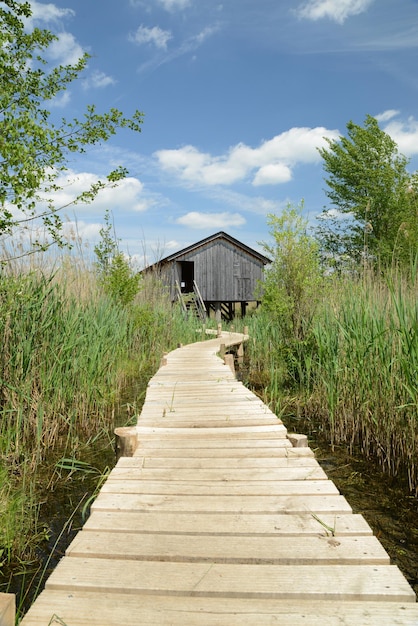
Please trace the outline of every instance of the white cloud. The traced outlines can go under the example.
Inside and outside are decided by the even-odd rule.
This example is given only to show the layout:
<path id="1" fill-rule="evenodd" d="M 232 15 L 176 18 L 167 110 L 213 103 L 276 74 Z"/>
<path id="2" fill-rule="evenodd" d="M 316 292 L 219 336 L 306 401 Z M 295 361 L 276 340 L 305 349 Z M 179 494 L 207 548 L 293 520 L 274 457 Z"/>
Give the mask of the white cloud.
<path id="1" fill-rule="evenodd" d="M 32 15 L 30 19 L 31 20 L 41 21 L 46 22 L 52 22 L 67 17 L 71 17 L 75 15 L 75 13 L 72 9 L 68 8 L 61 8 L 51 3 L 46 4 L 38 2 L 35 0 L 31 0 L 30 4 L 31 4 Z"/>
<path id="2" fill-rule="evenodd" d="M 168 11 L 184 10 L 186 8 L 191 5 L 191 0 L 159 0 L 159 3 Z"/>
<path id="3" fill-rule="evenodd" d="M 82 220 L 72 221 L 73 220 L 63 221 L 63 234 L 65 238 L 70 241 L 77 238 L 82 241 L 98 240 L 100 237 L 100 231 L 103 227 L 103 224 L 99 223 L 88 223 Z"/>
<path id="4" fill-rule="evenodd" d="M 210 26 L 206 27 L 199 33 L 195 36 L 191 38 L 187 44 L 192 50 L 196 48 L 205 42 L 208 38 L 217 33 L 220 29 L 219 24 L 214 26 Z"/>
<path id="5" fill-rule="evenodd" d="M 284 164 L 278 163 L 280 164 L 272 164 L 261 167 L 256 174 L 253 181 L 254 186 L 277 184 L 284 183 L 290 181 L 292 177 L 292 173 L 290 168 Z"/>
<path id="6" fill-rule="evenodd" d="M 400 112 L 401 111 L 390 109 L 392 110 L 387 110 L 375 116 L 375 118 L 379 123 L 388 121 L 394 117 L 398 116 Z"/>
<path id="7" fill-rule="evenodd" d="M 140 72 L 152 71 L 161 66 L 187 54 L 192 54 L 210 37 L 217 33 L 222 27 L 218 24 L 206 27 L 201 31 L 195 35 L 191 36 L 183 41 L 178 47 L 171 47 L 170 51 L 163 55 L 158 55 L 153 58 L 146 61 L 139 68 Z M 197 59 L 196 58 L 195 54 L 192 59 L 193 60 Z"/>
<path id="8" fill-rule="evenodd" d="M 75 64 L 83 56 L 84 52 L 82 48 L 71 33 L 63 32 L 58 35 L 58 39 L 52 42 L 48 48 L 48 56 L 53 60 L 60 64 Z"/>
<path id="9" fill-rule="evenodd" d="M 253 148 L 241 143 L 231 148 L 226 155 L 215 156 L 201 152 L 196 147 L 189 145 L 175 150 L 161 150 L 155 153 L 161 168 L 177 176 L 182 180 L 193 185 L 201 184 L 209 186 L 222 185 L 230 185 L 245 180 L 254 173 L 253 184 L 257 186 L 265 184 L 277 184 L 287 182 L 292 178 L 292 168 L 299 163 L 313 163 L 321 160 L 317 149 L 325 144 L 324 136 L 336 140 L 339 135 L 338 131 L 328 130 L 322 127 L 315 128 L 293 128 L 262 143 L 258 148 Z"/>
<path id="10" fill-rule="evenodd" d="M 192 0 L 157 0 L 158 4 L 168 11 L 173 12 L 177 10 L 183 10 L 188 7 L 192 4 Z M 149 0 L 129 0 L 130 5 L 134 7 L 140 7 L 144 9 L 149 10 Z"/>
<path id="11" fill-rule="evenodd" d="M 105 74 L 104 72 L 96 70 L 91 75 L 91 76 L 85 79 L 82 84 L 84 89 L 95 88 L 103 88 L 110 85 L 116 84 L 116 80 L 112 77 Z"/>
<path id="12" fill-rule="evenodd" d="M 77 210 L 80 214 L 80 207 L 89 206 L 93 211 L 99 211 L 104 212 L 105 208 L 119 209 L 127 211 L 142 212 L 148 209 L 153 202 L 148 202 L 144 194 L 143 184 L 136 178 L 132 177 L 127 177 L 121 180 L 115 187 L 107 187 L 101 190 L 93 202 L 88 205 L 79 204 L 74 206 L 79 208 Z M 95 174 L 87 172 L 77 172 L 68 171 L 65 175 L 59 176 L 56 180 L 56 184 L 63 188 L 53 194 L 48 194 L 48 197 L 53 199 L 55 208 L 64 207 L 72 204 L 75 198 L 82 193 L 98 182 L 100 177 Z"/>
<path id="13" fill-rule="evenodd" d="M 72 34 L 62 30 L 61 32 L 55 33 L 58 39 L 52 42 L 48 47 L 46 54 L 47 58 L 60 64 L 75 64 L 84 55 L 84 50 Z M 55 24 L 64 18 L 75 16 L 75 11 L 69 8 L 61 8 L 52 3 L 42 3 L 35 0 L 30 0 L 32 15 L 28 18 L 24 20 L 28 28 L 32 29 L 39 23 L 49 24 L 51 23 Z"/>
<path id="14" fill-rule="evenodd" d="M 164 244 L 164 247 L 168 250 L 178 250 L 180 246 L 179 242 L 175 240 L 170 240 Z"/>
<path id="15" fill-rule="evenodd" d="M 374 0 L 308 0 L 298 8 L 297 13 L 299 17 L 316 21 L 324 18 L 328 18 L 338 23 L 342 24 L 348 17 L 365 12 Z"/>
<path id="16" fill-rule="evenodd" d="M 232 214 L 227 212 L 218 213 L 189 212 L 176 220 L 177 223 L 194 229 L 217 228 L 225 228 L 229 226 L 241 226 L 247 222 L 240 214 L 236 213 Z"/>
<path id="17" fill-rule="evenodd" d="M 168 41 L 172 38 L 170 31 L 163 30 L 157 26 L 150 28 L 141 25 L 134 34 L 129 35 L 129 40 L 135 43 L 140 45 L 149 43 L 154 44 L 157 48 L 166 50 Z"/>
<path id="18" fill-rule="evenodd" d="M 383 129 L 396 143 L 401 153 L 408 157 L 411 157 L 418 154 L 418 120 L 417 120 L 411 116 L 405 121 L 401 121 L 390 118 L 389 123 L 384 126 Z"/>
<path id="19" fill-rule="evenodd" d="M 57 96 L 52 99 L 48 101 L 48 106 L 51 107 L 58 108 L 62 108 L 66 107 L 69 103 L 71 99 L 71 95 L 70 91 L 66 90 L 61 96 Z"/>

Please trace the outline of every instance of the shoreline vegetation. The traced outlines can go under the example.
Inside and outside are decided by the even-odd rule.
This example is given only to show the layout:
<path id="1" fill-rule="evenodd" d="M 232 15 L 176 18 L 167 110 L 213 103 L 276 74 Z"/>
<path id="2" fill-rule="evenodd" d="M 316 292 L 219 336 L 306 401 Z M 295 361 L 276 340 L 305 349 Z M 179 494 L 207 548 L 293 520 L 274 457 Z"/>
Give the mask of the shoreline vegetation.
<path id="1" fill-rule="evenodd" d="M 180 307 L 173 307 L 156 278 L 139 275 L 118 245 L 110 211 L 106 211 L 100 242 L 93 248 L 97 260 L 86 263 L 75 246 L 73 253 L 53 259 L 53 245 L 62 251 L 69 243 L 61 212 L 71 206 L 92 203 L 103 189 L 115 187 L 129 172 L 120 165 L 81 191 L 62 181 L 73 177 L 72 164 L 91 147 L 103 145 L 120 130 L 140 133 L 144 115 L 137 109 L 129 117 L 114 107 L 100 114 L 92 103 L 76 118 L 53 122 L 50 102 L 62 96 L 87 67 L 89 55 L 84 53 L 75 64 L 54 66 L 47 49 L 58 39 L 50 30 L 29 27 L 32 10 L 29 2 L 6 0 L 0 9 L 2 56 L 0 195 L 0 336 L 3 348 L 0 360 L 0 576 L 12 567 L 25 578 L 38 559 L 39 546 L 52 536 L 50 528 L 41 515 L 55 487 L 68 477 L 97 475 L 98 486 L 107 467 L 92 467 L 87 453 L 101 441 L 113 442 L 114 410 L 129 382 L 149 378 L 157 368 L 163 353 L 180 343 L 196 341 L 199 321 L 184 317 Z M 332 445 L 344 445 L 350 452 L 355 450 L 393 476 L 406 477 L 410 493 L 418 495 L 418 384 L 418 281 L 416 256 L 418 237 L 418 172 L 408 172 L 409 160 L 400 154 L 397 145 L 379 126 L 378 120 L 367 115 L 363 128 L 349 121 L 346 135 L 330 141 L 318 151 L 323 160 L 329 205 L 318 217 L 320 225 L 313 229 L 305 217 L 303 202 L 266 217 L 273 244 L 261 244 L 272 261 L 257 299 L 263 305 L 245 320 L 251 336 L 248 349 L 251 383 L 279 417 L 314 420 Z M 133 415 L 140 404 L 140 390 L 127 413 Z M 69 201 L 60 206 L 58 192 L 64 190 Z M 244 321 L 233 321 L 237 331 Z"/>
<path id="2" fill-rule="evenodd" d="M 93 268 L 65 257 L 51 271 L 36 265 L 14 271 L 9 267 L 0 274 L 0 329 L 3 345 L 1 360 L 0 447 L 0 573 L 3 579 L 2 591 L 7 591 L 6 573 L 15 569 L 23 579 L 34 569 L 41 545 L 51 541 L 51 532 L 41 512 L 52 504 L 55 489 L 70 477 L 88 475 L 99 486 L 106 469 L 90 464 L 88 451 L 104 444 L 112 451 L 115 407 L 121 403 L 121 394 L 128 387 L 137 389 L 126 401 L 124 426 L 138 413 L 146 384 L 158 367 L 162 354 L 178 345 L 198 340 L 199 320 L 185 316 L 180 308 L 171 305 L 161 284 L 153 276 L 140 277 L 136 298 L 124 305 L 107 290 Z M 361 455 L 401 482 L 405 477 L 411 494 L 418 494 L 417 437 L 418 306 L 416 273 L 411 271 L 407 278 L 400 275 L 323 276 L 313 312 L 298 322 L 298 338 L 288 331 L 283 309 L 278 316 L 263 304 L 244 318 L 233 320 L 235 331 L 248 325 L 250 338 L 247 344 L 248 383 L 290 428 L 298 431 L 298 424 L 312 423 L 325 441 Z"/>
<path id="3" fill-rule="evenodd" d="M 51 530 L 45 522 L 44 509 L 53 510 L 53 501 L 60 484 L 70 479 L 89 482 L 92 492 L 105 472 L 109 454 L 103 456 L 103 462 L 90 462 L 92 450 L 107 447 L 113 458 L 115 411 L 127 386 L 135 390 L 135 397 L 129 398 L 122 410 L 127 425 L 140 406 L 147 382 L 157 369 L 163 352 L 175 348 L 178 342 L 196 341 L 198 321 L 185 319 L 180 309 L 172 308 L 161 286 L 152 280 L 142 279 L 135 301 L 126 306 L 104 288 L 94 268 L 64 256 L 52 271 L 31 259 L 27 267 L 7 265 L 0 271 L 0 334 L 3 347 L 0 359 L 1 398 L 0 407 L 0 590 L 4 592 L 17 587 L 10 579 L 17 576 L 30 582 L 29 572 L 39 572 L 39 556 L 43 546 L 51 540 Z M 56 501 L 56 512 L 66 504 Z"/>
<path id="4" fill-rule="evenodd" d="M 357 452 L 378 466 L 390 476 L 406 479 L 410 492 L 416 496 L 418 491 L 418 278 L 414 270 L 407 278 L 397 274 L 380 277 L 372 273 L 358 277 L 329 277 L 322 283 L 321 294 L 301 340 L 297 341 L 292 337 L 284 341 L 280 326 L 268 311 L 261 309 L 259 314 L 247 320 L 251 340 L 248 345 L 250 382 L 279 417 L 290 420 L 295 429 L 299 423 L 312 422 L 331 445 L 344 445 L 350 453 Z"/>

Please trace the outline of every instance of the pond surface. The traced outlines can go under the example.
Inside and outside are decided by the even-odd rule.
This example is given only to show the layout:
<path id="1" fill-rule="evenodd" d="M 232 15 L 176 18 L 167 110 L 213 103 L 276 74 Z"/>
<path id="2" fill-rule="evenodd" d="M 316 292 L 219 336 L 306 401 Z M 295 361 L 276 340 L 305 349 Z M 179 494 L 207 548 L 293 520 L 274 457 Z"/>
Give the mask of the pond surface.
<path id="1" fill-rule="evenodd" d="M 46 580 L 64 554 L 66 549 L 82 526 L 89 511 L 89 501 L 94 495 L 101 472 L 114 465 L 116 457 L 109 440 L 102 441 L 103 447 L 98 446 L 82 459 L 98 471 L 94 473 L 76 472 L 70 476 L 68 472 L 61 471 L 62 476 L 52 487 L 46 488 L 43 477 L 39 479 L 40 483 L 38 489 L 42 501 L 39 508 L 38 531 L 44 529 L 44 540 L 38 543 L 34 560 L 28 563 L 15 563 L 9 567 L 5 566 L 0 572 L 0 592 L 16 593 L 17 614 L 21 617 L 29 608 L 45 584 Z M 50 478 L 51 471 L 44 477 L 47 482 Z"/>
<path id="2" fill-rule="evenodd" d="M 114 466 L 116 458 L 112 437 L 114 428 L 125 425 L 139 412 L 142 405 L 147 379 L 139 378 L 125 388 L 117 406 L 113 407 L 109 423 L 113 423 L 107 435 L 95 441 L 94 445 L 84 448 L 78 459 L 87 466 L 80 465 L 79 471 L 70 472 L 63 469 L 59 469 L 60 476 L 52 479 L 54 459 L 50 458 L 45 464 L 45 471 L 40 471 L 37 480 L 37 487 L 39 502 L 38 532 L 44 530 L 44 539 L 38 545 L 34 561 L 30 563 L 16 563 L 9 567 L 5 566 L 0 571 L 0 592 L 16 593 L 17 614 L 22 618 L 44 586 L 47 579 L 64 554 L 66 549 L 82 527 L 89 512 L 89 508 L 102 475 Z M 55 460 L 59 459 L 59 451 L 54 453 Z M 64 449 L 61 455 L 68 456 Z"/>

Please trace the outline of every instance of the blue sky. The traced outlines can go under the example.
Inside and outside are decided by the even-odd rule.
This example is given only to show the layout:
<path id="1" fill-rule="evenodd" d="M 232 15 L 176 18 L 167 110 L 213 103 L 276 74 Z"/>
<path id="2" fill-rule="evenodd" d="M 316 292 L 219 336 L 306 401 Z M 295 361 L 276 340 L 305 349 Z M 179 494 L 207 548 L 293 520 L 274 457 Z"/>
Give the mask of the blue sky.
<path id="1" fill-rule="evenodd" d="M 64 203 L 80 189 L 120 164 L 129 168 L 129 177 L 115 190 L 105 190 L 93 204 L 65 210 L 70 223 L 77 221 L 77 229 L 84 241 L 96 244 L 106 208 L 111 210 L 122 250 L 137 258 L 152 261 L 221 230 L 261 251 L 259 242 L 268 240 L 267 213 L 280 214 L 285 205 L 304 200 L 306 214 L 312 223 L 327 203 L 323 169 L 316 147 L 324 145 L 324 137 L 335 138 L 344 133 L 349 120 L 362 125 L 367 113 L 377 117 L 385 130 L 396 140 L 402 153 L 411 158 L 410 171 L 418 169 L 418 0 L 174 0 L 57 0 L 53 3 L 33 2 L 33 22 L 58 34 L 58 40 L 49 54 L 52 63 L 73 61 L 85 50 L 91 55 L 86 73 L 52 104 L 54 116 L 80 116 L 86 105 L 93 102 L 100 111 L 116 106 L 129 115 L 137 108 L 145 113 L 141 135 L 122 131 L 108 143 L 69 163 L 73 185 L 57 196 L 57 206 Z"/>

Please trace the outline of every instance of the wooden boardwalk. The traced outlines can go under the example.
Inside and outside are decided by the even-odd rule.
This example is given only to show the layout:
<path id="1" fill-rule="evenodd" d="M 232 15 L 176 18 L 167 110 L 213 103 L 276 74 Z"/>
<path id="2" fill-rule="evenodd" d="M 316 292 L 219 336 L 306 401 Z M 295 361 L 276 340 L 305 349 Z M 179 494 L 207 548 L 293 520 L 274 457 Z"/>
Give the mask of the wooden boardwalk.
<path id="1" fill-rule="evenodd" d="M 223 333 L 221 337 L 174 350 L 149 384 L 146 399 L 137 427 L 138 446 L 133 457 L 120 458 L 93 505 L 90 517 L 47 582 L 46 587 L 23 620 L 22 626 L 49 625 L 88 626 L 262 626 L 279 625 L 330 626 L 339 625 L 418 626 L 418 609 L 414 593 L 361 516 L 352 513 L 351 507 L 324 473 L 308 447 L 292 447 L 285 427 L 255 395 L 237 381 L 229 367 L 216 355 L 221 344 L 240 343 L 243 335 Z"/>

